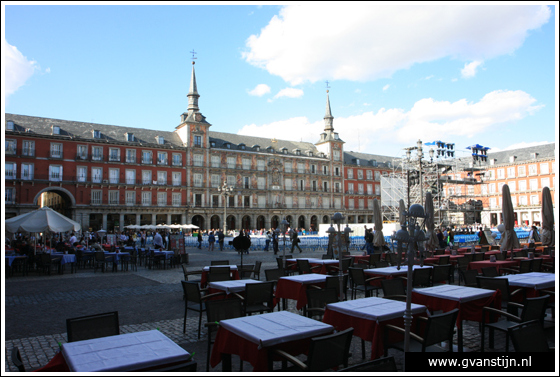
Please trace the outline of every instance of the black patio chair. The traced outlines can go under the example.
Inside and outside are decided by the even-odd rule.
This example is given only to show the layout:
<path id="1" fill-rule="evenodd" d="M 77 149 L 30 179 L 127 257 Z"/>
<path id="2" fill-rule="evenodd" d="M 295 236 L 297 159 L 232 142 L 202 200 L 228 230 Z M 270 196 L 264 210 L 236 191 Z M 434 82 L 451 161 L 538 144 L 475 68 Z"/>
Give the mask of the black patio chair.
<path id="1" fill-rule="evenodd" d="M 188 309 L 199 313 L 198 334 L 198 339 L 200 339 L 202 318 L 202 313 L 206 311 L 206 301 L 214 297 L 225 296 L 225 292 L 219 292 L 208 294 L 207 295 L 208 289 L 200 289 L 199 284 L 195 282 L 187 281 L 181 281 L 183 289 L 185 300 L 185 302 L 183 333 L 186 333 L 186 322 Z"/>
<path id="2" fill-rule="evenodd" d="M 392 279 L 385 279 L 381 281 L 383 293 L 383 298 L 395 300 L 400 301 L 406 301 L 406 297 L 405 282 L 400 278 L 394 278 Z"/>
<path id="3" fill-rule="evenodd" d="M 219 326 L 219 321 L 243 316 L 242 300 L 238 298 L 230 298 L 232 299 L 214 300 L 208 300 L 206 303 L 207 322 L 204 324 L 207 329 L 208 340 L 207 345 L 207 354 L 206 371 L 209 372 L 210 363 L 211 347 L 215 340 L 215 334 Z"/>
<path id="4" fill-rule="evenodd" d="M 210 282 L 224 281 L 231 280 L 231 274 L 230 267 L 228 266 L 211 266 L 210 265 L 209 270 L 207 277 L 207 281 Z"/>
<path id="5" fill-rule="evenodd" d="M 549 346 L 545 330 L 539 320 L 534 320 L 521 323 L 508 328 L 508 333 L 514 347 L 515 352 L 554 352 L 555 348 Z"/>
<path id="6" fill-rule="evenodd" d="M 246 284 L 245 289 L 245 295 L 244 297 L 236 293 L 235 294 L 242 299 L 243 303 L 244 315 L 250 315 L 257 312 L 261 314 L 265 312 L 272 312 L 274 308 L 274 281 L 266 281 L 260 283 L 250 284 Z"/>
<path id="7" fill-rule="evenodd" d="M 120 333 L 118 315 L 118 311 L 110 312 L 66 319 L 67 334 L 68 342 L 99 338 L 108 336 L 119 335 Z"/>
<path id="8" fill-rule="evenodd" d="M 18 347 L 13 347 L 11 353 L 11 355 L 12 363 L 18 368 L 19 372 L 24 372 L 26 371 L 24 366 L 23 363 L 20 352 Z"/>
<path id="9" fill-rule="evenodd" d="M 322 321 L 325 310 L 327 304 L 334 303 L 338 302 L 338 297 L 335 289 L 333 288 L 316 289 L 312 288 L 308 288 L 306 291 L 307 299 L 307 305 L 306 310 L 307 317 L 312 318 L 315 316 L 318 317 L 318 320 Z"/>

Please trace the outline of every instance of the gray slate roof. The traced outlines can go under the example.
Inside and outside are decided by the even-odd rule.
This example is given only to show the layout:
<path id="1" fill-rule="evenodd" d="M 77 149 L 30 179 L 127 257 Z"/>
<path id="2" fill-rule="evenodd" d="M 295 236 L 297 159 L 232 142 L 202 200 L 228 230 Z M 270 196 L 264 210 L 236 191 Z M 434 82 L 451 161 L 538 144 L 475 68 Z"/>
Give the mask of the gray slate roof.
<path id="1" fill-rule="evenodd" d="M 537 153 L 536 160 L 545 159 L 555 159 L 555 143 L 547 144 L 503 151 L 491 153 L 487 153 L 488 159 L 483 165 L 490 165 L 490 159 L 496 159 L 495 165 L 506 164 L 510 164 L 510 156 L 516 156 L 515 162 L 522 162 L 532 160 L 534 159 L 532 153 Z"/>
<path id="2" fill-rule="evenodd" d="M 391 166 L 397 163 L 392 160 L 398 160 L 398 158 L 387 156 L 377 155 L 358 152 L 350 151 L 344 151 L 344 165 L 357 165 L 357 160 L 359 160 L 359 166 L 374 167 L 373 161 L 376 161 L 378 167 L 393 167 Z"/>

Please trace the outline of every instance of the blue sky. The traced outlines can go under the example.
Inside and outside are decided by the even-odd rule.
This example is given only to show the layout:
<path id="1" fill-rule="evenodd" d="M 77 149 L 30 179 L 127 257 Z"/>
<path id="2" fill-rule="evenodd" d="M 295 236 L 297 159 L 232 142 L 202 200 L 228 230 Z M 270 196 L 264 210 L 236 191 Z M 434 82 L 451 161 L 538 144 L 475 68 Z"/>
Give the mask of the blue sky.
<path id="1" fill-rule="evenodd" d="M 296 5 L 49 5 L 24 5 L 3 3 L 3 112 L 43 117 L 173 131 L 187 107 L 192 51 L 196 51 L 195 67 L 199 94 L 199 108 L 216 131 L 283 139 L 317 142 L 324 126 L 327 79 L 335 128 L 348 150 L 399 157 L 405 147 L 414 146 L 419 138 L 426 142 L 437 140 L 455 143 L 460 155 L 469 153 L 464 148 L 476 143 L 499 150 L 555 141 L 558 121 L 557 20 L 555 7 L 546 5 L 381 3 L 340 3 Z"/>

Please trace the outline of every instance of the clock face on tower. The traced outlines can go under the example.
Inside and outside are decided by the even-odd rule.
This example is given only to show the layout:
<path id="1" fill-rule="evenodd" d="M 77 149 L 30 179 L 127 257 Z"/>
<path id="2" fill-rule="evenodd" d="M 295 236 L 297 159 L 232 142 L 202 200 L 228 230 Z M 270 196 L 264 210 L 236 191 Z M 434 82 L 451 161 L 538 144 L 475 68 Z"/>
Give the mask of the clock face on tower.
<path id="1" fill-rule="evenodd" d="M 199 122 L 202 120 L 202 115 L 198 113 L 196 114 L 195 115 L 195 120 Z"/>

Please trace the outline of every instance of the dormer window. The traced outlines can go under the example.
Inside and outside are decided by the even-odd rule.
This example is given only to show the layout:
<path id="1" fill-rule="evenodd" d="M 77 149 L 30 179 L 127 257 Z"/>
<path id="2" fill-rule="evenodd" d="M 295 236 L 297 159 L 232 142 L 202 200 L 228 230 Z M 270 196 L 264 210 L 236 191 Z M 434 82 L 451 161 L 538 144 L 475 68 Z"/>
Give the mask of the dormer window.
<path id="1" fill-rule="evenodd" d="M 132 133 L 126 133 L 126 138 L 128 142 L 134 142 L 135 140 L 134 134 Z"/>
<path id="2" fill-rule="evenodd" d="M 211 147 L 215 147 L 216 145 L 217 144 L 213 141 L 211 141 L 210 144 Z"/>
<path id="3" fill-rule="evenodd" d="M 231 149 L 231 144 L 230 143 L 226 143 L 225 146 L 227 149 Z"/>
<path id="4" fill-rule="evenodd" d="M 516 156 L 510 156 L 509 161 L 511 163 L 515 162 L 516 158 Z"/>
<path id="5" fill-rule="evenodd" d="M 272 147 L 270 147 L 266 150 L 270 153 L 273 153 L 274 152 L 274 148 Z"/>
<path id="6" fill-rule="evenodd" d="M 253 145 L 253 147 L 252 148 L 256 150 L 254 151 L 260 151 L 260 146 L 258 145 Z"/>
<path id="7" fill-rule="evenodd" d="M 156 138 L 157 144 L 162 145 L 163 145 L 165 141 L 164 142 L 164 137 L 160 136 L 157 136 Z"/>
<path id="8" fill-rule="evenodd" d="M 531 158 L 533 159 L 537 159 L 538 153 L 531 153 Z"/>
<path id="9" fill-rule="evenodd" d="M 490 165 L 495 165 L 497 161 L 496 159 L 490 159 Z"/>
<path id="10" fill-rule="evenodd" d="M 298 149 L 296 149 L 295 152 L 295 154 L 299 156 L 300 154 L 301 156 L 301 151 Z"/>
<path id="11" fill-rule="evenodd" d="M 52 134 L 55 135 L 59 135 L 60 133 L 60 127 L 58 126 L 54 126 L 53 124 L 52 129 Z"/>
<path id="12" fill-rule="evenodd" d="M 313 156 L 313 152 L 312 151 L 308 151 L 308 156 L 311 157 Z"/>
<path id="13" fill-rule="evenodd" d="M 372 162 L 371 160 L 372 166 L 377 167 L 378 165 L 377 161 L 376 160 L 372 160 Z"/>
<path id="14" fill-rule="evenodd" d="M 93 130 L 92 132 L 93 138 L 98 139 L 102 138 L 101 137 L 101 134 L 99 130 Z"/>
<path id="15" fill-rule="evenodd" d="M 285 148 L 282 148 L 282 152 L 283 154 L 287 154 L 288 152 L 289 151 Z"/>
<path id="16" fill-rule="evenodd" d="M 241 150 L 245 150 L 246 148 L 245 144 L 239 144 L 239 147 Z"/>
<path id="17" fill-rule="evenodd" d="M 13 131 L 14 129 L 14 122 L 12 121 L 7 121 L 7 130 Z"/>

